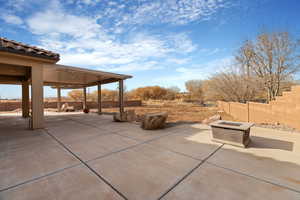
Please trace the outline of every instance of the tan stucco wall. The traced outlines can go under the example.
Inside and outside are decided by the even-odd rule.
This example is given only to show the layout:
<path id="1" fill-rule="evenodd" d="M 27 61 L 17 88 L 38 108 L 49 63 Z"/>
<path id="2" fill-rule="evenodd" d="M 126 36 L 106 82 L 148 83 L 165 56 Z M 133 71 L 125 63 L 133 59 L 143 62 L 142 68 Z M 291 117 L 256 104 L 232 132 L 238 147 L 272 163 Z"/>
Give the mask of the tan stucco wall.
<path id="1" fill-rule="evenodd" d="M 300 86 L 293 86 L 291 92 L 284 92 L 282 96 L 276 98 L 276 100 L 272 101 L 268 104 L 250 102 L 246 104 L 243 104 L 235 102 L 227 102 L 219 101 L 218 104 L 219 108 L 223 110 L 227 113 L 231 115 L 235 118 L 241 121 L 245 121 L 259 123 L 274 123 L 278 122 L 282 124 L 285 124 L 294 128 L 300 130 Z"/>

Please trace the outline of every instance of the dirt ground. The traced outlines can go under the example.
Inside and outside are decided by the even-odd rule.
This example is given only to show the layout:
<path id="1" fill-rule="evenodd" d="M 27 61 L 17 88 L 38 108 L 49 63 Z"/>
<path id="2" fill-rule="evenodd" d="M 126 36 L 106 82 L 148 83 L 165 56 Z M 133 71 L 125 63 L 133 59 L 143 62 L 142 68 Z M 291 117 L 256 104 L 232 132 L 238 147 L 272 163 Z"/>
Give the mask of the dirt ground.
<path id="1" fill-rule="evenodd" d="M 139 116 L 143 115 L 147 113 L 168 112 L 168 117 L 167 122 L 171 123 L 192 122 L 200 122 L 205 119 L 217 114 L 221 115 L 223 120 L 227 120 L 234 121 L 234 119 L 229 115 L 223 112 L 220 112 L 218 108 L 214 106 L 206 107 L 190 103 L 185 103 L 174 101 L 149 101 L 147 102 L 143 102 L 143 106 L 137 107 L 126 107 L 125 110 L 135 110 L 136 114 Z M 102 111 L 108 113 L 118 112 L 120 108 L 103 108 Z M 20 113 L 22 109 L 16 109 L 18 110 L 7 112 L 0 112 L 0 114 L 19 112 Z M 47 111 L 56 112 L 56 109 L 44 109 Z M 97 109 L 91 109 L 91 112 L 97 112 Z"/>
<path id="2" fill-rule="evenodd" d="M 127 110 L 135 110 L 136 114 L 138 115 L 142 115 L 147 113 L 166 112 L 168 113 L 168 117 L 167 121 L 170 122 L 200 122 L 205 119 L 214 115 L 219 114 L 221 115 L 222 119 L 227 120 L 233 120 L 231 116 L 223 112 L 217 112 L 220 110 L 216 107 L 203 107 L 198 105 L 183 103 L 182 104 L 178 103 L 173 103 L 170 102 L 166 103 L 144 103 L 144 105 L 140 107 L 128 107 L 124 109 Z M 102 112 L 118 112 L 118 108 L 106 108 L 102 110 L 104 111 Z"/>

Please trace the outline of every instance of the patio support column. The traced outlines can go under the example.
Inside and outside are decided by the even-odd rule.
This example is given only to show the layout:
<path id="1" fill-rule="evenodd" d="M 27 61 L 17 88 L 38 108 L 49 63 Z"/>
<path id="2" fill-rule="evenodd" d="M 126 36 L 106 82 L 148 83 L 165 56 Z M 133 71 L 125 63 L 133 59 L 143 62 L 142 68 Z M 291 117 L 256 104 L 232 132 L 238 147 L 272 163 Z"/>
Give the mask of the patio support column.
<path id="1" fill-rule="evenodd" d="M 87 100 L 86 87 L 84 87 L 83 90 L 83 109 L 86 109 L 87 107 Z"/>
<path id="2" fill-rule="evenodd" d="M 58 112 L 61 112 L 61 88 L 59 87 L 57 87 L 57 106 Z"/>
<path id="3" fill-rule="evenodd" d="M 124 111 L 124 91 L 123 80 L 119 80 L 119 108 L 121 116 Z"/>
<path id="4" fill-rule="evenodd" d="M 22 117 L 25 118 L 29 117 L 29 85 L 28 81 L 24 81 L 23 83 L 22 81 Z"/>
<path id="5" fill-rule="evenodd" d="M 44 112 L 43 93 L 43 67 L 39 65 L 35 65 L 37 66 L 32 66 L 31 71 L 31 85 L 32 83 L 31 90 L 31 101 L 32 107 L 31 105 L 32 111 L 31 128 L 33 129 L 44 128 Z"/>
<path id="6" fill-rule="evenodd" d="M 101 97 L 101 84 L 98 84 L 98 113 L 99 115 L 102 114 L 102 110 Z"/>

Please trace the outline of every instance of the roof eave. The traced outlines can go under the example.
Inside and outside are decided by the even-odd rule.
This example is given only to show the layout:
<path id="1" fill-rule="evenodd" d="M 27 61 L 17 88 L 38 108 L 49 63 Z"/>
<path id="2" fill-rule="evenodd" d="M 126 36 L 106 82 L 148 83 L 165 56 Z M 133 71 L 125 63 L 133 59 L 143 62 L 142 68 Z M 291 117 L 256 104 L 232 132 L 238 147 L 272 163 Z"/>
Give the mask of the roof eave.
<path id="1" fill-rule="evenodd" d="M 0 46 L 0 51 L 3 52 L 11 53 L 25 56 L 38 58 L 50 60 L 55 62 L 55 63 L 59 61 L 60 59 L 59 57 L 57 58 L 52 57 L 43 55 L 33 54 L 35 53 L 21 52 L 19 51 L 14 49 L 10 49 L 3 47 Z"/>

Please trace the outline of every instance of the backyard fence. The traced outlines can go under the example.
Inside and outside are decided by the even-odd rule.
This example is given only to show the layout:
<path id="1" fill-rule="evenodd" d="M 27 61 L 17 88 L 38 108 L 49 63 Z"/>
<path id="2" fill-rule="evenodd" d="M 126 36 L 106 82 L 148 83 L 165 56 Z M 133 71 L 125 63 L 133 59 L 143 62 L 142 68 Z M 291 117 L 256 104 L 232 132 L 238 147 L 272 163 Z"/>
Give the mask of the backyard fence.
<path id="1" fill-rule="evenodd" d="M 17 109 L 21 109 L 21 105 L 23 104 L 19 101 L 11 102 L 8 101 L 4 102 L 0 102 L 0 111 L 13 111 Z M 102 101 L 102 108 L 111 108 L 118 107 L 119 105 L 117 101 Z M 141 106 L 142 104 L 143 103 L 139 100 L 132 100 L 130 101 L 124 101 L 124 106 L 127 107 L 132 107 Z M 64 101 L 62 101 L 61 104 L 62 106 L 64 103 L 68 103 L 69 106 L 74 106 L 75 109 L 78 110 L 82 109 L 82 102 Z M 47 102 L 46 100 L 44 103 L 44 108 L 57 108 L 57 102 L 55 101 Z M 89 102 L 88 100 L 87 105 L 90 109 L 98 108 L 98 106 L 97 102 Z"/>
<path id="2" fill-rule="evenodd" d="M 218 101 L 218 107 L 225 112 L 229 114 L 235 118 L 241 121 L 259 123 L 277 123 L 284 124 L 297 129 L 300 130 L 300 86 L 293 86 L 291 91 L 287 92 L 283 92 L 283 96 L 276 97 L 276 100 L 272 101 L 268 104 L 251 102 L 246 103 L 246 104 L 234 102 L 230 102 Z"/>

